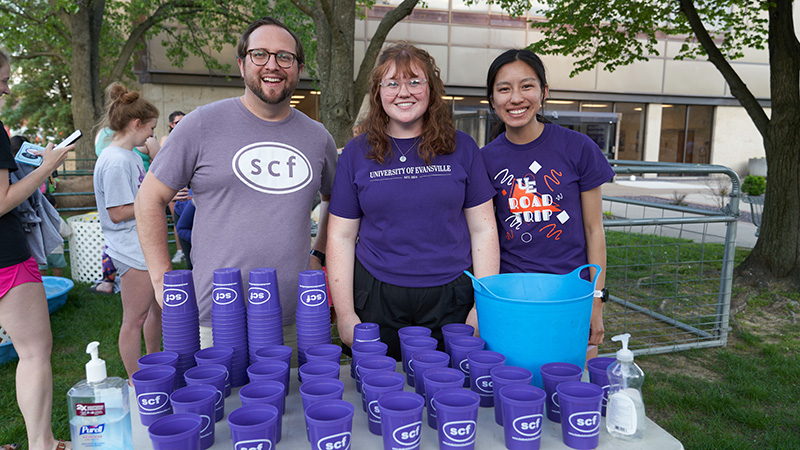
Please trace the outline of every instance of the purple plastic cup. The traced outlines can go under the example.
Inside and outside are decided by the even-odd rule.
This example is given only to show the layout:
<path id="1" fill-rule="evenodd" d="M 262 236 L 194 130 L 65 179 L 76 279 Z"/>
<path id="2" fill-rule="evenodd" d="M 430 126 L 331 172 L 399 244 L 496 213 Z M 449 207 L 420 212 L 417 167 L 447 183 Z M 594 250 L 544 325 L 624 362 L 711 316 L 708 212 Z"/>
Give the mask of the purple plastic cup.
<path id="1" fill-rule="evenodd" d="M 357 386 L 360 393 L 360 384 L 358 384 L 357 371 L 357 366 L 358 362 L 362 357 L 369 356 L 386 356 L 388 349 L 388 344 L 378 341 L 373 342 L 369 342 L 355 343 L 351 348 L 352 355 L 351 366 L 351 376 L 357 380 Z"/>
<path id="2" fill-rule="evenodd" d="M 527 384 L 512 384 L 501 387 L 497 391 L 500 397 L 503 410 L 503 421 L 505 444 L 509 450 L 538 450 L 544 423 L 544 406 L 546 394 L 541 388 Z"/>
<path id="3" fill-rule="evenodd" d="M 300 315 L 318 313 L 323 315 L 330 312 L 327 295 L 327 289 L 324 272 L 320 270 L 301 271 L 298 275 L 298 288 L 297 311 Z"/>
<path id="4" fill-rule="evenodd" d="M 164 273 L 163 280 L 163 308 L 166 314 L 169 309 L 169 314 L 176 313 L 193 313 L 197 314 L 198 310 L 192 276 L 192 272 L 188 270 L 174 270 Z"/>
<path id="5" fill-rule="evenodd" d="M 561 423 L 561 412 L 560 405 L 556 388 L 558 384 L 569 381 L 580 381 L 582 374 L 582 370 L 579 366 L 569 363 L 555 362 L 542 365 L 540 369 L 544 389 L 547 394 L 546 407 L 547 418 L 551 421 L 557 423 Z"/>
<path id="6" fill-rule="evenodd" d="M 140 418 L 143 425 L 148 426 L 152 424 L 158 418 L 171 414 L 172 410 L 169 398 L 174 389 L 176 369 L 170 366 L 156 366 L 138 370 L 131 377 L 135 389 Z"/>
<path id="7" fill-rule="evenodd" d="M 460 336 L 473 336 L 475 331 L 473 326 L 463 323 L 450 323 L 442 326 L 441 330 L 443 335 L 443 339 L 444 349 L 446 353 L 450 353 L 450 341 L 453 337 Z"/>
<path id="8" fill-rule="evenodd" d="M 616 359 L 612 357 L 595 357 L 586 362 L 589 374 L 590 382 L 603 388 L 604 393 L 602 403 L 601 412 L 601 416 L 605 417 L 608 398 L 608 392 L 610 384 L 606 371 L 609 365 L 613 363 Z"/>
<path id="9" fill-rule="evenodd" d="M 224 400 L 225 380 L 227 373 L 225 366 L 217 364 L 208 364 L 201 366 L 197 366 L 186 371 L 184 375 L 187 385 L 208 384 L 214 386 L 218 391 L 218 395 L 215 404 L 215 422 L 221 421 L 224 416 Z"/>
<path id="10" fill-rule="evenodd" d="M 493 381 L 491 375 L 491 370 L 497 367 L 502 367 L 505 363 L 505 356 L 497 352 L 486 350 L 477 350 L 468 354 L 469 369 L 470 375 L 470 389 L 481 397 L 480 407 L 494 407 Z"/>
<path id="11" fill-rule="evenodd" d="M 331 361 L 335 363 L 339 364 L 341 359 L 342 349 L 340 346 L 332 344 L 318 344 L 320 345 L 315 345 L 306 349 L 305 352 L 307 362 L 321 360 Z"/>
<path id="12" fill-rule="evenodd" d="M 472 351 L 483 350 L 485 346 L 485 341 L 479 337 L 469 336 L 460 336 L 450 339 L 450 346 L 451 366 L 456 369 L 460 370 L 465 374 L 465 378 L 463 387 L 470 388 L 469 363 L 467 357 Z"/>
<path id="13" fill-rule="evenodd" d="M 241 273 L 240 269 L 236 268 L 222 268 L 214 270 L 213 277 L 212 304 L 212 309 L 220 312 L 233 311 L 245 311 L 245 302 L 243 297 Z"/>
<path id="14" fill-rule="evenodd" d="M 377 323 L 367 322 L 363 322 L 355 325 L 353 334 L 354 342 L 355 343 L 380 341 L 380 328 Z"/>
<path id="15" fill-rule="evenodd" d="M 362 380 L 362 386 L 367 404 L 367 415 L 369 431 L 376 435 L 381 435 L 381 421 L 380 410 L 377 402 L 380 397 L 386 393 L 402 391 L 405 383 L 405 378 L 402 374 L 395 372 L 378 371 L 365 375 Z"/>
<path id="16" fill-rule="evenodd" d="M 213 445 L 215 440 L 215 428 L 214 424 L 215 406 L 217 391 L 215 387 L 210 385 L 194 385 L 180 388 L 174 391 L 170 396 L 170 400 L 174 413 L 191 413 L 198 414 L 202 420 L 202 424 L 200 432 L 200 446 L 201 450 L 205 450 Z"/>
<path id="17" fill-rule="evenodd" d="M 276 359 L 284 362 L 291 367 L 291 362 L 293 351 L 291 347 L 283 345 L 272 345 L 255 350 L 255 362 L 260 362 L 271 359 Z M 284 385 L 285 384 L 287 388 L 287 396 L 290 385 L 290 370 L 286 376 Z"/>
<path id="18" fill-rule="evenodd" d="M 437 429 L 437 416 L 435 407 L 432 403 L 432 399 L 438 391 L 445 389 L 458 388 L 462 388 L 465 375 L 460 370 L 451 368 L 434 368 L 424 372 L 423 377 L 423 381 L 425 385 L 427 413 L 427 422 L 430 428 Z"/>
<path id="19" fill-rule="evenodd" d="M 480 396 L 473 392 L 462 388 L 452 388 L 438 391 L 434 396 L 432 400 L 437 412 L 439 426 L 438 431 L 440 449 L 467 450 L 474 450 L 475 444 L 478 411 L 480 402 Z"/>
<path id="20" fill-rule="evenodd" d="M 338 379 L 341 367 L 340 365 L 331 361 L 320 360 L 318 361 L 309 361 L 298 368 L 298 373 L 302 383 L 317 378 L 323 378 Z"/>
<path id="21" fill-rule="evenodd" d="M 492 381 L 495 415 L 495 420 L 498 425 L 503 425 L 502 412 L 502 400 L 499 395 L 499 390 L 503 387 L 512 384 L 524 384 L 531 385 L 533 374 L 528 370 L 520 367 L 512 366 L 501 366 L 490 369 L 490 374 Z"/>
<path id="22" fill-rule="evenodd" d="M 433 368 L 447 368 L 450 362 L 450 358 L 448 354 L 437 350 L 426 350 L 412 354 L 409 368 L 415 380 L 415 392 L 424 398 L 425 396 L 425 386 L 423 380 L 424 372 Z"/>
<path id="23" fill-rule="evenodd" d="M 307 421 L 310 440 L 312 449 L 325 449 L 350 450 L 352 426 L 354 411 L 353 405 L 346 401 L 333 399 L 327 399 L 314 403 L 305 410 L 305 416 Z"/>
<path id="24" fill-rule="evenodd" d="M 248 302 L 248 312 L 253 311 L 271 311 L 276 310 L 281 311 L 277 280 L 277 271 L 273 268 L 257 268 L 250 270 L 249 275 Z"/>
<path id="25" fill-rule="evenodd" d="M 401 340 L 400 345 L 404 369 L 408 385 L 414 388 L 415 384 L 414 372 L 409 366 L 413 354 L 426 350 L 434 350 L 438 347 L 438 342 L 435 338 L 428 336 L 412 336 Z"/>
<path id="26" fill-rule="evenodd" d="M 367 407 L 366 398 L 364 395 L 361 382 L 361 378 L 367 374 L 378 371 L 394 372 L 396 368 L 397 362 L 392 358 L 388 356 L 365 356 L 360 359 L 358 364 L 356 382 L 357 392 L 361 393 L 362 403 L 362 410 L 366 413 Z"/>
<path id="27" fill-rule="evenodd" d="M 242 406 L 265 404 L 275 406 L 279 412 L 279 417 L 277 421 L 276 442 L 280 442 L 282 433 L 282 417 L 285 411 L 285 386 L 281 382 L 273 380 L 268 380 L 247 384 L 238 391 Z"/>
<path id="28" fill-rule="evenodd" d="M 191 413 L 180 413 L 162 417 L 156 420 L 149 426 L 148 431 L 152 444 L 154 450 L 195 450 L 200 448 L 200 433 L 202 426 L 202 420 L 199 415 Z"/>
<path id="29" fill-rule="evenodd" d="M 344 382 L 337 379 L 323 378 L 319 378 L 308 381 L 300 386 L 300 393 L 304 411 L 317 402 L 324 400 L 342 400 L 344 388 Z M 308 424 L 306 420 L 307 439 L 310 441 L 310 437 L 308 429 Z"/>
<path id="30" fill-rule="evenodd" d="M 231 434 L 234 450 L 249 450 L 255 448 L 260 448 L 264 450 L 273 449 L 277 441 L 277 422 L 281 418 L 278 410 L 274 405 L 260 404 L 240 407 L 229 414 L 227 419 Z"/>
<path id="31" fill-rule="evenodd" d="M 140 369 L 156 366 L 164 365 L 174 367 L 177 371 L 178 365 L 178 353 L 171 351 L 163 351 L 161 352 L 157 352 L 145 355 L 139 358 L 137 362 Z M 180 388 L 179 381 L 176 373 L 174 389 Z"/>
<path id="32" fill-rule="evenodd" d="M 557 390 L 561 408 L 562 422 L 562 438 L 564 443 L 571 448 L 583 450 L 594 449 L 599 445 L 599 433 L 601 417 L 601 406 L 603 395 L 603 389 L 598 385 L 576 381 L 568 381 L 557 385 Z"/>
<path id="33" fill-rule="evenodd" d="M 195 353 L 195 360 L 197 365 L 214 364 L 220 364 L 225 366 L 228 371 L 226 378 L 225 395 L 226 399 L 230 395 L 231 391 L 232 360 L 234 351 L 233 347 L 223 346 L 220 345 L 202 349 Z"/>
<path id="34" fill-rule="evenodd" d="M 402 391 L 386 393 L 378 399 L 378 405 L 381 415 L 381 432 L 383 439 L 384 450 L 400 449 L 407 450 L 414 450 L 419 449 L 420 445 L 422 426 L 422 412 L 425 402 L 421 396 L 415 393 Z"/>
<path id="35" fill-rule="evenodd" d="M 398 329 L 398 336 L 400 341 L 408 337 L 418 337 L 422 336 L 427 337 L 431 336 L 432 332 L 429 328 L 420 326 L 408 326 Z"/>
<path id="36" fill-rule="evenodd" d="M 285 388 L 285 393 L 289 387 L 287 381 L 290 369 L 289 365 L 283 361 L 275 359 L 268 359 L 263 361 L 252 364 L 246 369 L 247 374 L 250 382 L 273 380 L 283 383 Z"/>

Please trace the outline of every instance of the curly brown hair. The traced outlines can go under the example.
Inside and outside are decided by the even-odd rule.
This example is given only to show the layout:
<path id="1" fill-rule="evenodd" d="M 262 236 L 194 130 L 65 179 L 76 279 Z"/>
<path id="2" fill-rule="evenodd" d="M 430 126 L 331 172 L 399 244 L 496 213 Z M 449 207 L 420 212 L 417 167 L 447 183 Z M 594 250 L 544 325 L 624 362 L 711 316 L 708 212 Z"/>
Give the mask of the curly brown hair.
<path id="1" fill-rule="evenodd" d="M 407 42 L 399 42 L 384 50 L 378 59 L 378 63 L 371 73 L 369 91 L 369 113 L 359 127 L 364 132 L 371 149 L 367 156 L 382 165 L 391 160 L 393 154 L 387 133 L 389 117 L 383 108 L 381 100 L 380 87 L 381 80 L 391 67 L 395 66 L 395 73 L 411 77 L 415 76 L 413 68 L 421 68 L 425 75 L 429 89 L 429 105 L 423 116 L 423 129 L 418 150 L 419 155 L 428 165 L 436 155 L 451 154 L 454 150 L 456 132 L 449 109 L 442 98 L 445 93 L 444 86 L 440 76 L 440 71 L 431 55 L 427 52 Z"/>

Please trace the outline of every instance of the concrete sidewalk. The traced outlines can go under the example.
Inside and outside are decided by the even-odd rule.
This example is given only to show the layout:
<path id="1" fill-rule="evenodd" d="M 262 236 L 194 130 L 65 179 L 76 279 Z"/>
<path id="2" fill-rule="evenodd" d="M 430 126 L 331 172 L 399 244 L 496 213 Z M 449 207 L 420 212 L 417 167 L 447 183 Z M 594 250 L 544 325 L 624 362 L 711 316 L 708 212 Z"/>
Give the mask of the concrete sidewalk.
<path id="1" fill-rule="evenodd" d="M 724 178 L 661 177 L 655 178 L 628 177 L 620 174 L 614 182 L 603 184 L 603 195 L 613 197 L 640 197 L 647 202 L 647 197 L 661 199 L 667 203 L 679 200 L 688 204 L 713 210 L 719 208 L 719 203 L 722 198 L 718 193 L 724 187 L 730 193 L 730 188 L 718 180 L 728 180 Z M 663 226 L 665 235 L 687 238 L 698 241 L 702 238 L 706 241 L 724 243 L 726 228 L 725 223 L 712 223 L 704 225 L 686 225 L 682 227 Z M 755 235 L 757 227 L 749 221 L 742 220 L 746 217 L 749 218 L 750 208 L 748 204 L 740 202 L 739 208 L 741 213 L 748 213 L 737 222 L 736 247 L 752 248 L 758 239 Z M 611 212 L 618 216 L 630 218 L 642 218 L 645 213 L 642 207 L 627 206 L 623 209 L 616 203 L 609 206 L 604 201 L 604 211 L 608 207 L 612 208 Z M 725 199 L 726 204 L 730 199 Z"/>

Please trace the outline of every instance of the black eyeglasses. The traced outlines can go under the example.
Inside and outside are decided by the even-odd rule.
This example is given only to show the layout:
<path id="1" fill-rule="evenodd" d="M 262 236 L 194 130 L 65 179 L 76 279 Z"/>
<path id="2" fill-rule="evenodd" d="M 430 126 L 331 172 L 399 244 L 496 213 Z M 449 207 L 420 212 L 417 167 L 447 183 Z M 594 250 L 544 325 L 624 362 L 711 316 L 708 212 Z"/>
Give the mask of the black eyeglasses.
<path id="1" fill-rule="evenodd" d="M 279 67 L 286 68 L 290 68 L 296 59 L 296 55 L 287 51 L 271 52 L 264 49 L 251 49 L 246 52 L 250 55 L 251 62 L 258 66 L 263 66 L 267 64 L 271 56 L 275 55 L 275 60 Z"/>

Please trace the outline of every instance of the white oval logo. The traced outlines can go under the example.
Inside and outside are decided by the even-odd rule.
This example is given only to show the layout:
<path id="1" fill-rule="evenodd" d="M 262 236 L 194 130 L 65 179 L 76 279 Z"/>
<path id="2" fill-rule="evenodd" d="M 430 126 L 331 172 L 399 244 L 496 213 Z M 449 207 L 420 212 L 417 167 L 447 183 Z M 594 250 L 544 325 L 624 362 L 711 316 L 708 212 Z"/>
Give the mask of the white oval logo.
<path id="1" fill-rule="evenodd" d="M 300 294 L 300 301 L 307 306 L 312 307 L 319 306 L 327 302 L 327 296 L 326 291 L 319 289 L 310 289 L 305 291 Z"/>
<path id="2" fill-rule="evenodd" d="M 411 447 L 416 445 L 420 441 L 421 433 L 421 422 L 419 421 L 397 428 L 393 433 L 393 439 L 400 447 Z"/>
<path id="3" fill-rule="evenodd" d="M 519 434 L 525 437 L 533 438 L 539 436 L 542 430 L 542 424 L 543 416 L 540 414 L 535 414 L 533 415 L 521 416 L 514 420 L 512 424 L 513 429 Z"/>
<path id="4" fill-rule="evenodd" d="M 181 305 L 187 301 L 188 295 L 186 291 L 179 289 L 170 287 L 163 290 L 163 301 L 164 305 L 171 307 L 176 307 Z"/>
<path id="5" fill-rule="evenodd" d="M 284 144 L 273 142 L 263 142 L 249 145 L 239 150 L 235 155 L 232 161 L 233 171 L 240 180 L 249 187 L 261 192 L 276 194 L 286 194 L 298 191 L 308 185 L 312 179 L 312 171 L 311 164 L 303 153 L 293 147 Z"/>
<path id="6" fill-rule="evenodd" d="M 249 292 L 249 300 L 250 304 L 259 305 L 263 304 L 269 301 L 271 295 L 269 290 L 263 288 L 257 287 L 250 287 Z"/>
<path id="7" fill-rule="evenodd" d="M 459 421 L 449 422 L 442 425 L 443 433 L 447 439 L 453 442 L 462 444 L 466 443 L 470 443 L 474 440 L 476 428 L 476 421 L 466 420 L 464 421 Z"/>
<path id="8" fill-rule="evenodd" d="M 599 429 L 600 417 L 600 413 L 596 411 L 590 411 L 586 412 L 580 412 L 570 415 L 568 419 L 569 424 L 578 432 L 590 434 L 595 432 Z"/>
<path id="9" fill-rule="evenodd" d="M 226 305 L 234 302 L 238 298 L 238 294 L 236 290 L 231 288 L 223 287 L 213 288 L 213 300 L 215 304 L 222 305 Z"/>

